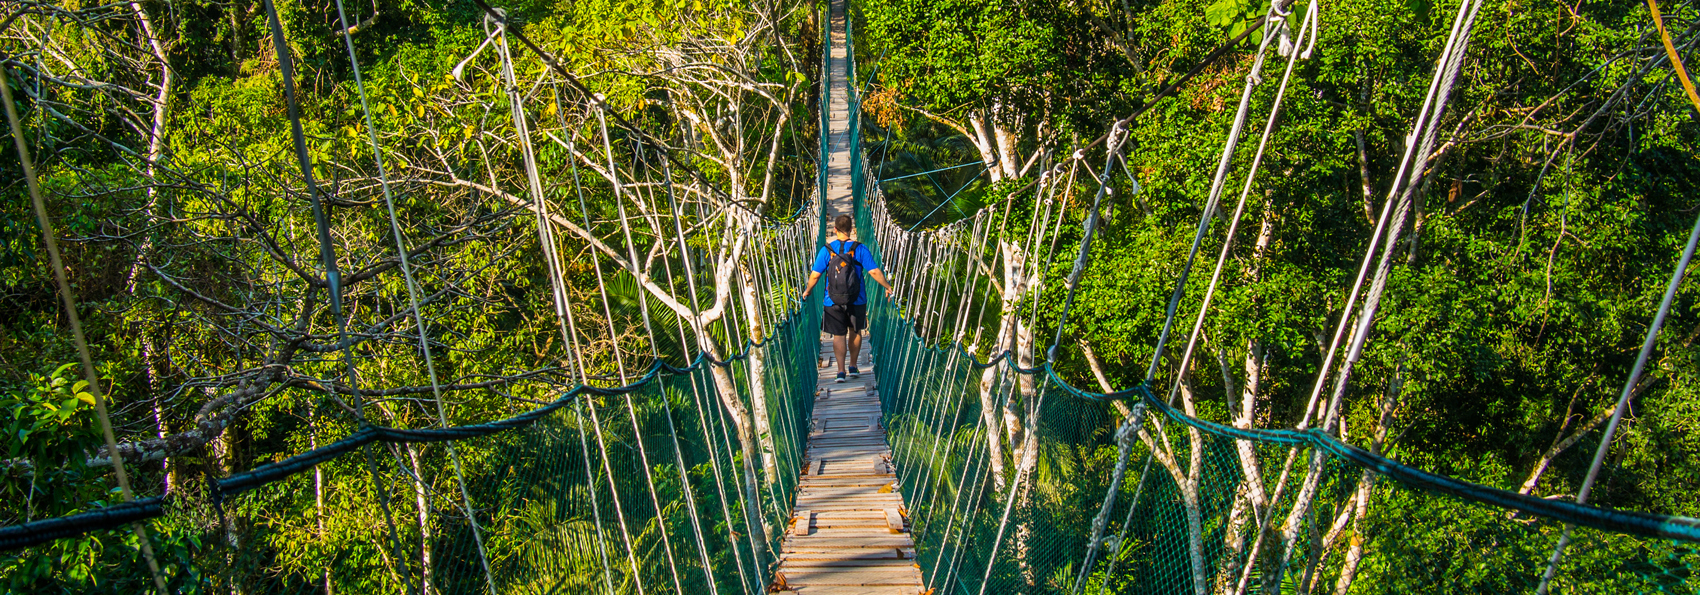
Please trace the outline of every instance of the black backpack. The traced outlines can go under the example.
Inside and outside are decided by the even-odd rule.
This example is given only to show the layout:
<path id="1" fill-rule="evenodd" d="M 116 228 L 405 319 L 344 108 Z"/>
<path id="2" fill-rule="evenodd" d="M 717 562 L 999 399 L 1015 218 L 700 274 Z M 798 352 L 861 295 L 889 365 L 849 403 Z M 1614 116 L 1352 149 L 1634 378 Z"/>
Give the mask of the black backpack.
<path id="1" fill-rule="evenodd" d="M 855 258 L 856 250 L 860 247 L 858 243 L 852 241 L 840 246 L 846 249 L 842 252 L 833 251 L 831 242 L 827 243 L 826 247 L 830 254 L 827 273 L 827 293 L 835 305 L 852 305 L 861 294 L 863 269 L 860 262 Z"/>

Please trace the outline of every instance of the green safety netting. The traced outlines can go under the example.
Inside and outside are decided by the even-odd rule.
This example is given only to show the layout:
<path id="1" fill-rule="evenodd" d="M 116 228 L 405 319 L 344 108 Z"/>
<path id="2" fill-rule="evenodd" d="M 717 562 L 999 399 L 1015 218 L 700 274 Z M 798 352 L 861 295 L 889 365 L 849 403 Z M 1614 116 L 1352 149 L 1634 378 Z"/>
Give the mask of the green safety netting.
<path id="1" fill-rule="evenodd" d="M 927 584 L 943 593 L 1164 593 L 1335 592 L 1349 559 L 1355 567 L 1349 593 L 1472 593 L 1533 592 L 1567 521 L 1594 523 L 1576 529 L 1551 593 L 1697 592 L 1700 587 L 1700 522 L 1690 519 L 1598 511 L 1554 501 L 1545 510 L 1519 510 L 1500 490 L 1433 477 L 1334 442 L 1316 433 L 1264 432 L 1249 440 L 1228 428 L 1195 420 L 1162 405 L 1141 388 L 1110 396 L 1084 393 L 1048 376 L 1048 369 L 1017 370 L 922 340 L 894 308 L 875 305 L 870 331 L 882 372 L 880 392 L 902 487 Z M 1044 405 L 1024 430 L 1035 433 L 1037 455 L 1023 478 L 1015 477 L 1023 453 L 1006 446 L 995 453 L 988 450 L 979 387 L 986 366 L 996 367 L 996 403 L 1026 384 L 1036 387 Z M 1164 451 L 1158 458 L 1131 432 L 1126 457 L 1119 456 L 1118 426 L 1124 418 L 1115 403 L 1149 407 L 1142 430 Z M 1089 567 L 1087 561 L 1095 521 L 1118 468 L 1124 475 Z M 1306 510 L 1293 514 L 1311 470 L 1316 469 L 1315 494 Z M 1350 508 L 1360 496 L 1370 504 L 1361 519 Z M 1002 457 L 1003 474 L 992 472 L 992 456 Z M 1247 460 L 1260 475 L 1248 481 Z"/>

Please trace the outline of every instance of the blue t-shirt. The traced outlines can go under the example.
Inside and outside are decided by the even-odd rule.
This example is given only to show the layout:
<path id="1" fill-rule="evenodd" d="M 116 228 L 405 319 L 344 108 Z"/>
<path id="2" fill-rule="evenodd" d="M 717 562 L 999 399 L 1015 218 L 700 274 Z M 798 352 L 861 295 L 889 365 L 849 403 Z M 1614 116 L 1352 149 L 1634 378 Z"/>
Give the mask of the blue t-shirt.
<path id="1" fill-rule="evenodd" d="M 864 273 L 879 269 L 880 266 L 866 246 L 856 243 L 854 257 L 859 262 Z M 828 269 L 831 254 L 827 247 L 822 247 L 818 252 L 817 257 L 812 268 L 814 272 L 824 274 Z M 865 279 L 861 286 L 861 290 L 852 305 L 862 305 L 867 303 L 866 291 L 867 283 Z M 833 240 L 829 242 L 830 249 L 843 254 L 847 243 L 839 240 Z M 829 293 L 825 298 L 825 305 L 830 307 L 834 305 Z"/>

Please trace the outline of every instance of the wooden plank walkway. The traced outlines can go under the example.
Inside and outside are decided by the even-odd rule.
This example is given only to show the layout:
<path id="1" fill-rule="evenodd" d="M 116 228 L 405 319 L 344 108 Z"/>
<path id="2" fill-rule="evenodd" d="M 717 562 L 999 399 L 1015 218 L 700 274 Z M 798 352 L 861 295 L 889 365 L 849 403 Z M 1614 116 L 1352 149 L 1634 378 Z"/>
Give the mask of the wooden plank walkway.
<path id="1" fill-rule="evenodd" d="M 919 595 L 923 581 L 914 557 L 914 545 L 909 534 L 901 494 L 896 490 L 890 450 L 882 427 L 877 382 L 868 341 L 863 343 L 860 356 L 862 377 L 839 384 L 833 381 L 838 366 L 831 359 L 831 340 L 822 342 L 817 395 L 805 468 L 797 496 L 792 521 L 784 540 L 776 585 L 784 589 L 779 592 L 801 595 L 840 595 L 863 594 Z"/>
<path id="2" fill-rule="evenodd" d="M 791 525 L 787 528 L 774 586 L 784 595 L 919 595 L 923 588 L 901 496 L 896 487 L 889 446 L 882 425 L 876 378 L 869 342 L 864 337 L 859 356 L 861 376 L 841 384 L 833 382 L 838 367 L 831 360 L 831 338 L 823 333 L 816 400 L 804 473 L 800 482 Z M 832 52 L 829 67 L 828 193 L 824 207 L 829 222 L 837 214 L 852 214 L 845 40 L 843 15 L 844 0 L 832 1 Z"/>

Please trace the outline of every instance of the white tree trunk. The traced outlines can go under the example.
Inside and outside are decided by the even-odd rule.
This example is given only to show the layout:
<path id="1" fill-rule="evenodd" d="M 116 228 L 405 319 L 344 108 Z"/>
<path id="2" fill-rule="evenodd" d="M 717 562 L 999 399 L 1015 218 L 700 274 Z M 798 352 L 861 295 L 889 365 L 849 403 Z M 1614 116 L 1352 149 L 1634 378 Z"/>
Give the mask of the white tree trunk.
<path id="1" fill-rule="evenodd" d="M 761 449 L 762 465 L 768 482 L 777 482 L 776 451 L 766 397 L 765 372 L 765 350 L 753 347 L 748 355 L 749 368 L 748 381 L 757 435 Z M 740 269 L 742 281 L 740 291 L 746 314 L 748 339 L 753 343 L 761 341 L 765 332 L 758 297 L 755 292 L 754 281 L 748 270 Z"/>
<path id="2" fill-rule="evenodd" d="M 1362 520 L 1367 514 L 1370 504 L 1370 498 L 1377 476 L 1365 470 L 1360 480 L 1355 496 L 1355 503 L 1352 522 L 1353 532 L 1340 576 L 1336 584 L 1336 593 L 1343 594 L 1347 592 L 1363 557 L 1364 537 Z M 1401 360 L 1394 370 L 1394 374 L 1380 408 L 1378 419 L 1369 450 L 1373 454 L 1379 455 L 1383 452 L 1393 416 L 1402 397 L 1405 361 Z"/>
<path id="3" fill-rule="evenodd" d="M 1005 488 L 1005 467 L 1003 459 L 1001 416 L 1001 403 L 996 399 L 995 390 L 1000 366 L 990 366 L 982 371 L 979 386 L 982 419 L 985 429 L 990 467 L 995 491 L 1002 492 Z"/>
<path id="4" fill-rule="evenodd" d="M 1188 525 L 1188 549 L 1194 595 L 1204 595 L 1208 590 L 1209 581 L 1203 554 L 1203 529 L 1198 490 L 1202 467 L 1202 434 L 1196 429 L 1188 427 L 1189 450 L 1186 470 L 1182 470 L 1162 424 L 1156 424 L 1156 437 L 1141 427 L 1138 431 L 1138 438 L 1145 443 L 1160 466 L 1168 472 L 1181 494 Z M 1181 394 L 1184 411 L 1193 416 L 1193 398 L 1189 382 L 1183 372 L 1181 386 Z"/>
<path id="5" fill-rule="evenodd" d="M 416 510 L 416 519 L 419 526 L 420 538 L 421 583 L 422 595 L 428 595 L 438 592 L 433 583 L 433 552 L 430 510 L 427 491 L 424 482 L 426 477 L 421 471 L 419 445 L 412 443 L 406 443 L 405 448 L 411 469 L 415 479 L 413 485 Z"/>
<path id="6" fill-rule="evenodd" d="M 1000 167 L 994 133 L 988 129 L 985 116 L 978 113 L 972 113 L 968 118 L 973 134 L 968 135 L 981 156 L 983 166 L 990 177 L 991 182 L 995 183 L 1004 179 L 1003 171 Z"/>
<path id="7" fill-rule="evenodd" d="M 159 80 L 153 104 L 145 172 L 150 182 L 147 189 L 146 219 L 150 225 L 154 221 L 159 192 L 157 185 L 157 164 L 164 156 L 166 126 L 174 77 L 162 45 L 151 24 L 151 19 L 138 2 L 132 1 L 129 6 L 138 21 L 153 58 L 159 64 Z M 162 390 L 159 386 L 159 371 L 156 365 L 158 348 L 153 337 L 144 326 L 141 333 L 142 368 L 146 379 L 157 436 L 163 440 L 167 435 L 163 412 Z M 153 233 L 144 234 L 126 278 L 126 292 L 135 295 L 138 279 L 153 246 Z M 161 459 L 161 465 L 164 472 L 165 492 L 170 493 L 174 486 L 169 459 Z"/>
<path id="8" fill-rule="evenodd" d="M 748 524 L 759 540 L 756 546 L 758 558 L 764 552 L 770 536 L 760 502 L 759 480 L 754 460 L 759 454 L 752 416 L 749 410 L 738 397 L 736 387 L 728 370 L 722 366 L 710 364 L 709 368 L 716 387 L 716 392 L 733 421 L 742 452 L 742 465 L 744 474 L 745 504 Z M 712 338 L 704 327 L 699 326 L 696 330 L 702 349 L 712 360 L 721 361 L 722 357 Z"/>
<path id="9" fill-rule="evenodd" d="M 317 532 L 315 537 L 322 543 L 326 543 L 326 538 L 324 506 L 324 480 L 322 468 L 316 464 L 313 469 L 315 524 Z M 318 435 L 317 419 L 318 414 L 316 406 L 311 409 L 309 414 L 311 429 L 309 436 L 309 450 L 318 449 L 317 439 Z M 325 595 L 331 595 L 334 593 L 330 566 L 326 565 L 322 570 L 321 578 Z"/>
<path id="10" fill-rule="evenodd" d="M 1019 320 L 1021 300 L 1027 291 L 1027 253 L 1016 243 L 999 240 L 999 250 L 1003 264 L 1003 291 L 1000 297 L 1000 314 L 999 335 L 995 343 L 1010 355 L 1003 365 L 1008 366 L 1024 403 L 1032 403 L 1035 387 L 1031 377 L 1017 373 L 1014 366 L 1029 368 L 1033 365 L 1031 349 L 1033 341 L 1032 330 Z M 1000 405 L 1008 442 L 1016 449 L 1013 454 L 1018 459 L 1024 458 L 1025 453 L 1021 449 L 1026 447 L 1024 422 L 1014 403 L 1016 393 L 1012 392 Z"/>
<path id="11" fill-rule="evenodd" d="M 1235 495 L 1233 504 L 1224 527 L 1223 545 L 1224 551 L 1214 583 L 1213 590 L 1218 593 L 1231 593 L 1235 586 L 1232 581 L 1237 578 L 1241 565 L 1240 555 L 1243 551 L 1243 534 L 1251 506 L 1248 484 L 1242 483 Z"/>
<path id="12" fill-rule="evenodd" d="M 1019 127 L 1021 119 L 1000 101 L 994 102 L 991 125 L 997 152 L 997 167 L 1002 179 L 1013 179 L 1019 176 L 1021 162 L 1018 150 L 1018 134 L 1011 130 L 1011 126 Z"/>
<path id="13" fill-rule="evenodd" d="M 1352 534 L 1339 577 L 1334 590 L 1337 595 L 1345 595 L 1348 591 L 1362 560 L 1364 552 L 1364 536 L 1362 519 L 1366 516 L 1369 504 L 1369 498 L 1375 482 L 1375 475 L 1366 471 L 1360 479 L 1352 514 Z"/>
<path id="14" fill-rule="evenodd" d="M 1181 492 L 1187 520 L 1188 549 L 1194 595 L 1206 595 L 1208 582 L 1203 549 L 1202 519 L 1196 474 L 1187 481 L 1181 484 Z M 1198 453 L 1192 453 L 1191 458 L 1195 461 L 1200 459 Z"/>

